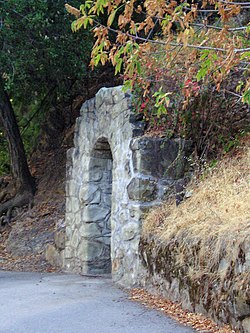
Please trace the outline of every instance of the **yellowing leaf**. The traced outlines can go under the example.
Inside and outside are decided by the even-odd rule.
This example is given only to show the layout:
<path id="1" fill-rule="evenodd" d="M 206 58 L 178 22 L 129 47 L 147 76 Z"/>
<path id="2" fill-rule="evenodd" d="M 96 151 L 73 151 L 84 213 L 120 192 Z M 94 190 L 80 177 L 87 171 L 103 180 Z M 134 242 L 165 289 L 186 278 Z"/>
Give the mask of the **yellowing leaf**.
<path id="1" fill-rule="evenodd" d="M 76 9 L 76 8 L 68 4 L 65 4 L 65 7 L 68 12 L 78 18 L 80 17 L 80 10 Z"/>
<path id="2" fill-rule="evenodd" d="M 113 22 L 116 15 L 117 9 L 115 11 L 114 9 L 111 13 L 108 18 L 107 25 L 109 28 L 111 26 Z"/>

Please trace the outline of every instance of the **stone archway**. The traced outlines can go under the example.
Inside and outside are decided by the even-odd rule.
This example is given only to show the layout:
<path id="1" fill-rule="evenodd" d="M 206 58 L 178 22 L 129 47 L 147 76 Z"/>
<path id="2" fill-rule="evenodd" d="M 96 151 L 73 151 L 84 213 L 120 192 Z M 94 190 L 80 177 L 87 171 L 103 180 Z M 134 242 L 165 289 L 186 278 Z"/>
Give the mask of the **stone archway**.
<path id="1" fill-rule="evenodd" d="M 102 88 L 97 94 L 95 98 L 84 103 L 81 110 L 81 116 L 77 119 L 75 133 L 75 147 L 68 152 L 66 195 L 66 245 L 64 255 L 64 266 L 67 271 L 80 272 L 84 274 L 99 274 L 111 272 L 114 280 L 124 281 L 126 273 L 125 261 L 132 262 L 136 265 L 138 254 L 138 248 L 140 229 L 139 222 L 130 222 L 129 214 L 130 206 L 127 188 L 133 176 L 131 170 L 132 152 L 130 148 L 131 139 L 136 135 L 143 133 L 141 121 L 137 122 L 131 112 L 131 99 L 129 95 L 124 93 L 121 86 L 114 88 Z M 134 243 L 132 252 L 130 244 Z"/>
<path id="2" fill-rule="evenodd" d="M 87 253 L 88 269 L 88 273 L 93 274 L 100 274 L 111 273 L 111 215 L 112 193 L 112 179 L 113 159 L 111 149 L 107 139 L 102 137 L 96 142 L 90 156 L 89 170 L 91 171 L 89 174 L 89 180 L 86 184 L 85 193 L 81 193 L 81 199 L 85 201 L 85 217 L 82 219 L 87 223 L 83 224 L 86 231 L 86 240 L 88 243 Z"/>
<path id="3" fill-rule="evenodd" d="M 141 118 L 131 112 L 131 96 L 123 92 L 122 87 L 102 88 L 94 98 L 84 103 L 81 109 L 81 114 L 76 122 L 74 147 L 68 151 L 66 187 L 66 236 L 65 249 L 63 254 L 64 270 L 85 274 L 101 274 L 112 272 L 113 280 L 125 286 L 132 286 L 139 282 L 142 271 L 139 259 L 139 246 L 141 223 L 144 215 L 150 208 L 158 204 L 168 195 L 179 180 L 184 178 L 186 163 L 187 159 L 183 158 L 188 146 L 181 140 L 170 140 L 162 138 L 152 138 L 143 136 L 144 128 Z"/>

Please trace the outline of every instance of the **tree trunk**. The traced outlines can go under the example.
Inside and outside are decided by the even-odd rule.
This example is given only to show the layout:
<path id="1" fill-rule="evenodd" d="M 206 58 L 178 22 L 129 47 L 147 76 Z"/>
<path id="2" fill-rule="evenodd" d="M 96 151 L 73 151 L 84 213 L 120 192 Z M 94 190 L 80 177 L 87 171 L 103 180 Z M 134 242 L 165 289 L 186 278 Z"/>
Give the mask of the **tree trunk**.
<path id="1" fill-rule="evenodd" d="M 21 194 L 24 192 L 29 192 L 33 195 L 35 192 L 35 183 L 34 179 L 31 175 L 29 169 L 25 152 L 19 129 L 12 105 L 8 95 L 4 88 L 4 83 L 2 78 L 0 76 L 0 120 L 4 128 L 5 137 L 7 139 L 10 157 L 12 174 L 15 182 L 17 193 Z"/>

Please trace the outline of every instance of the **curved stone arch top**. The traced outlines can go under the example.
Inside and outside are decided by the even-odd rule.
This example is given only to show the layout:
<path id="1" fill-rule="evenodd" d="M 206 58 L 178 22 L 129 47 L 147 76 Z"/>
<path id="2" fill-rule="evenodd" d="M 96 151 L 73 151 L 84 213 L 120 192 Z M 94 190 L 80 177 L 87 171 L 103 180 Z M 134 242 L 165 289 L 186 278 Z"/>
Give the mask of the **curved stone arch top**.
<path id="1" fill-rule="evenodd" d="M 64 268 L 68 271 L 86 274 L 99 274 L 112 273 L 113 279 L 121 284 L 128 286 L 136 284 L 140 265 L 138 251 L 142 216 L 150 207 L 158 205 L 176 181 L 184 175 L 185 163 L 176 164 L 180 156 L 180 151 L 184 151 L 185 146 L 181 140 L 174 141 L 158 138 L 149 138 L 142 136 L 144 132 L 144 126 L 141 117 L 135 115 L 131 110 L 131 96 L 120 87 L 102 88 L 94 98 L 84 103 L 81 109 L 81 114 L 76 123 L 74 142 L 74 147 L 68 151 L 66 190 L 66 241 L 64 255 Z"/>

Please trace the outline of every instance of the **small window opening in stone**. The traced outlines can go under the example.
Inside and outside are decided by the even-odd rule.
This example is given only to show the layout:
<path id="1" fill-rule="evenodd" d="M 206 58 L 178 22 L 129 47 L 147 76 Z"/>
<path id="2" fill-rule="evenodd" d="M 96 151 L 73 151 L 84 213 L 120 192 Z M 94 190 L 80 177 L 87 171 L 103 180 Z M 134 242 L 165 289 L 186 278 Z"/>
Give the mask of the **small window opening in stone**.
<path id="1" fill-rule="evenodd" d="M 90 193 L 93 193 L 92 201 L 89 202 L 87 209 L 89 210 L 89 214 L 92 218 L 89 223 L 93 226 L 88 230 L 91 230 L 88 241 L 88 271 L 92 274 L 102 274 L 111 273 L 111 221 L 110 223 L 111 215 L 112 189 L 112 175 L 113 161 L 111 149 L 107 139 L 101 137 L 96 143 L 91 153 L 91 156 L 89 168 L 89 180 L 88 184 Z"/>

